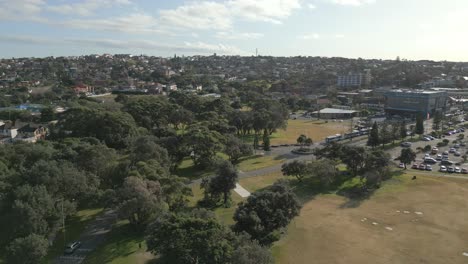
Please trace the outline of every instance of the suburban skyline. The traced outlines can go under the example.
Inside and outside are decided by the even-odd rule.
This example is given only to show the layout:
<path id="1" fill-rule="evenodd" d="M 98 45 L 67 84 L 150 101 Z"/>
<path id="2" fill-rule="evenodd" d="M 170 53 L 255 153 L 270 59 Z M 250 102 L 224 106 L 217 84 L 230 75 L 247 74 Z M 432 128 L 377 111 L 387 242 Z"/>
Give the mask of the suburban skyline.
<path id="1" fill-rule="evenodd" d="M 460 61 L 468 61 L 468 56 L 462 47 L 468 37 L 463 32 L 468 23 L 468 19 L 465 15 L 468 10 L 468 2 L 460 0 L 440 1 L 430 0 L 273 0 L 178 1 L 120 0 L 84 0 L 72 1 L 56 0 L 52 1 L 40 0 L 0 0 L 0 53 L 1 58 L 22 57 L 70 56 L 78 55 L 112 53 L 141 54 L 161 56 L 218 54 L 251 56 L 258 49 L 260 55 L 281 56 L 315 56 L 388 59 L 394 59 L 398 56 L 403 59 L 417 60 L 422 59 Z"/>

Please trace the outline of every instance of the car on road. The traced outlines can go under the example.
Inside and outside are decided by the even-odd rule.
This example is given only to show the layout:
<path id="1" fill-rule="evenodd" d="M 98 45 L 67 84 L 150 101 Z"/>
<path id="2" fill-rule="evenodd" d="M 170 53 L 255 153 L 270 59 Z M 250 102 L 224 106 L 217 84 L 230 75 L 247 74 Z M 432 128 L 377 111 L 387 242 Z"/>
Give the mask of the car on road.
<path id="1" fill-rule="evenodd" d="M 440 166 L 440 172 L 447 172 L 447 167 L 445 166 Z"/>
<path id="2" fill-rule="evenodd" d="M 454 172 L 457 173 L 461 173 L 461 169 L 459 167 L 455 167 Z"/>
<path id="3" fill-rule="evenodd" d="M 411 145 L 411 142 L 403 142 L 399 145 L 402 147 L 406 147 L 405 148 L 411 147 L 412 143 Z"/>
<path id="4" fill-rule="evenodd" d="M 430 165 L 426 165 L 425 170 L 428 171 L 432 171 L 432 166 Z"/>
<path id="5" fill-rule="evenodd" d="M 447 170 L 447 172 L 452 173 L 454 173 L 455 169 L 454 167 L 448 167 Z"/>
<path id="6" fill-rule="evenodd" d="M 81 242 L 79 241 L 74 241 L 76 242 L 69 243 L 65 248 L 65 249 L 64 253 L 67 254 L 71 254 L 75 252 L 80 246 L 81 248 Z"/>

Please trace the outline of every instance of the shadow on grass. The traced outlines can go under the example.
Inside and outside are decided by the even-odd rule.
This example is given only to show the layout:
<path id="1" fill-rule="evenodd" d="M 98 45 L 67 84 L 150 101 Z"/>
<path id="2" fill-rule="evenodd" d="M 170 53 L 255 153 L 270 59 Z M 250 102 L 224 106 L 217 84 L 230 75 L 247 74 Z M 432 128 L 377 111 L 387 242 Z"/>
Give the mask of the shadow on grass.
<path id="1" fill-rule="evenodd" d="M 90 264 L 93 263 L 110 263 L 116 259 L 121 258 L 127 257 L 138 252 L 144 253 L 146 249 L 146 244 L 143 232 L 137 232 L 128 224 L 121 224 L 113 227 L 112 231 L 108 234 L 106 243 L 94 251 L 91 255 L 87 257 L 84 263 Z"/>

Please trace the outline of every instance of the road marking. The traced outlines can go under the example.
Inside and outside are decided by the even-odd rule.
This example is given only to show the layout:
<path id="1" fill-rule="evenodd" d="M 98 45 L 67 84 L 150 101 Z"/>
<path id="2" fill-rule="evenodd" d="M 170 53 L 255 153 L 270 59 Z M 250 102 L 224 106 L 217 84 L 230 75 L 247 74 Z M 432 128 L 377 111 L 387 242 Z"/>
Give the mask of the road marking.
<path id="1" fill-rule="evenodd" d="M 250 196 L 250 192 L 243 188 L 240 184 L 236 183 L 236 188 L 233 190 L 243 198 L 245 198 Z"/>

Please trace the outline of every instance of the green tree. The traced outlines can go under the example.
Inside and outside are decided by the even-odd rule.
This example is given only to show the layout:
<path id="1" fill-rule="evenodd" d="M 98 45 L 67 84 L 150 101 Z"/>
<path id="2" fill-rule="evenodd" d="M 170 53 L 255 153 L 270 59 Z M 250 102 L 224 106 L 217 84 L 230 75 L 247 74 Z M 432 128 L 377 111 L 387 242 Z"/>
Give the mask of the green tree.
<path id="1" fill-rule="evenodd" d="M 234 215 L 235 224 L 232 229 L 236 232 L 246 232 L 254 239 L 258 241 L 262 245 L 269 245 L 279 239 L 281 229 L 286 227 L 294 217 L 298 215 L 300 210 L 301 206 L 296 196 L 285 181 L 279 181 L 271 186 L 259 191 L 253 193 L 247 200 L 240 203 Z"/>
<path id="2" fill-rule="evenodd" d="M 416 120 L 415 133 L 419 135 L 425 134 L 424 133 L 424 117 L 421 115 L 417 115 Z"/>
<path id="3" fill-rule="evenodd" d="M 307 138 L 307 136 L 306 136 L 302 134 L 303 135 L 300 135 L 297 139 L 297 143 L 300 144 L 301 149 L 302 149 L 304 145 Z"/>
<path id="4" fill-rule="evenodd" d="M 162 202 L 160 182 L 151 181 L 132 176 L 125 179 L 124 185 L 116 193 L 116 207 L 120 218 L 127 219 L 133 227 L 140 230 L 145 227 L 148 222 L 164 212 L 165 208 Z"/>
<path id="5" fill-rule="evenodd" d="M 302 183 L 303 179 L 309 172 L 307 164 L 304 161 L 294 160 L 288 163 L 284 163 L 282 166 L 282 172 L 284 176 L 292 176 L 296 177 Z"/>
<path id="6" fill-rule="evenodd" d="M 40 263 L 42 259 L 46 256 L 48 248 L 48 243 L 47 239 L 43 236 L 35 234 L 30 234 L 29 236 L 17 238 L 11 242 L 7 248 L 7 259 L 8 263 L 34 264 Z"/>
<path id="7" fill-rule="evenodd" d="M 410 148 L 403 148 L 401 151 L 401 153 L 399 159 L 404 165 L 405 169 L 407 169 L 407 164 L 409 164 L 414 161 L 415 161 L 416 157 L 416 153 Z"/>
<path id="8" fill-rule="evenodd" d="M 222 138 L 221 134 L 215 131 L 209 130 L 208 128 L 201 126 L 191 126 L 184 137 L 187 147 L 193 151 L 191 157 L 196 165 L 203 168 L 210 166 L 213 162 L 217 152 L 222 150 L 223 146 L 221 142 Z"/>
<path id="9" fill-rule="evenodd" d="M 170 216 L 160 217 L 148 227 L 146 239 L 149 251 L 156 255 L 159 255 L 162 263 L 185 264 L 194 264 L 203 263 L 220 264 L 229 263 L 234 250 L 231 242 L 233 238 L 229 231 L 226 228 L 219 224 L 217 220 L 212 218 L 200 218 L 191 216 L 177 215 L 168 215 Z"/>
<path id="10" fill-rule="evenodd" d="M 54 120 L 55 120 L 56 116 L 53 108 L 51 107 L 47 107 L 42 109 L 41 110 L 41 122 L 48 122 Z"/>
<path id="11" fill-rule="evenodd" d="M 266 151 L 270 151 L 271 149 L 270 143 L 270 139 L 268 135 L 265 134 L 263 137 L 263 150 Z"/>
<path id="12" fill-rule="evenodd" d="M 255 134 L 253 143 L 253 147 L 255 151 L 258 149 L 259 145 L 259 139 L 257 134 Z"/>
<path id="13" fill-rule="evenodd" d="M 364 168 L 367 154 L 365 148 L 363 147 L 357 146 L 353 146 L 345 145 L 347 146 L 343 146 L 341 159 L 353 176 L 355 176 Z"/>
<path id="14" fill-rule="evenodd" d="M 379 131 L 378 126 L 376 122 L 375 121 L 370 132 L 367 144 L 369 146 L 376 147 L 379 143 Z"/>
<path id="15" fill-rule="evenodd" d="M 253 151 L 251 146 L 245 143 L 240 139 L 234 135 L 230 134 L 230 135 L 226 136 L 226 141 L 224 149 L 224 153 L 228 156 L 230 161 L 234 164 L 238 163 L 239 159 L 246 156 L 252 155 Z"/>
<path id="16" fill-rule="evenodd" d="M 311 175 L 313 177 L 317 177 L 322 185 L 322 186 L 327 188 L 331 184 L 333 183 L 338 173 L 338 171 L 336 168 L 337 162 L 333 160 L 327 159 L 323 159 L 321 160 L 315 160 L 308 164 L 307 165 L 307 169 Z"/>
<path id="17" fill-rule="evenodd" d="M 400 139 L 405 139 L 407 136 L 407 129 L 406 125 L 407 126 L 405 121 L 402 121 L 400 124 Z"/>
<path id="18" fill-rule="evenodd" d="M 433 119 L 433 128 L 435 131 L 439 131 L 441 128 L 441 124 L 443 117 L 442 113 L 440 112 L 436 112 Z"/>
<path id="19" fill-rule="evenodd" d="M 223 196 L 223 202 L 225 207 L 229 207 L 228 205 L 228 201 L 230 198 L 230 194 L 231 190 L 235 188 L 238 180 L 238 175 L 237 171 L 233 165 L 228 161 L 221 161 L 217 168 L 216 176 L 210 179 L 209 186 L 210 187 L 204 190 L 207 191 L 214 197 L 218 197 L 221 193 Z"/>

